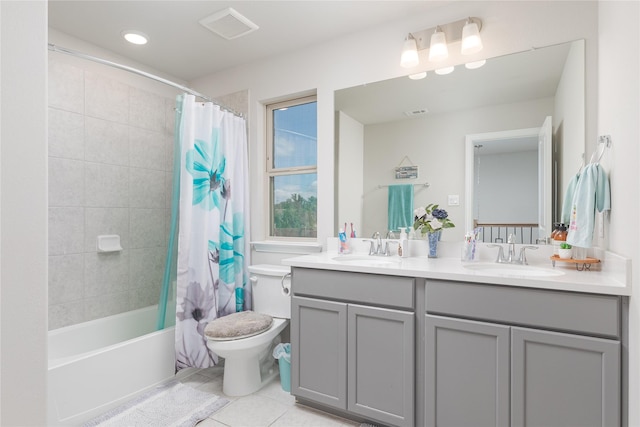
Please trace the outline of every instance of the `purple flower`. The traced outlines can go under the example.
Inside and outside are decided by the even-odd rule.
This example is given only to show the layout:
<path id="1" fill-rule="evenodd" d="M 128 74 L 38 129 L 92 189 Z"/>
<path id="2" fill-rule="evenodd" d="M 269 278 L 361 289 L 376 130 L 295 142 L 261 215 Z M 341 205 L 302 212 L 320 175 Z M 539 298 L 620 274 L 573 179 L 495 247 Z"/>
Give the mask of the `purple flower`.
<path id="1" fill-rule="evenodd" d="M 203 337 L 205 327 L 215 316 L 215 300 L 214 291 L 211 286 L 203 290 L 199 282 L 190 282 L 186 290 L 186 295 L 181 303 L 182 311 L 176 314 L 177 319 L 181 321 L 192 319 L 196 322 L 197 329 Z"/>
<path id="2" fill-rule="evenodd" d="M 445 219 L 448 217 L 448 213 L 443 209 L 435 209 L 432 211 L 432 215 L 434 218 L 441 219 Z"/>

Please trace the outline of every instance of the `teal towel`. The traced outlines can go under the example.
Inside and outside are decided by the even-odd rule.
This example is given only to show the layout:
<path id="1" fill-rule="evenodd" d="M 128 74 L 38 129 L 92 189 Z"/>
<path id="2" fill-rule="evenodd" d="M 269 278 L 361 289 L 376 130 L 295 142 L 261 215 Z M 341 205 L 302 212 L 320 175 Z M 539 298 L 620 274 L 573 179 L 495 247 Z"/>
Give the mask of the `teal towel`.
<path id="1" fill-rule="evenodd" d="M 576 174 L 570 181 L 565 194 L 563 203 L 562 207 L 561 218 L 561 223 L 568 225 L 570 224 L 571 216 L 571 212 L 574 194 L 579 180 L 580 174 Z"/>
<path id="2" fill-rule="evenodd" d="M 395 231 L 402 227 L 409 227 L 413 225 L 413 200 L 414 194 L 413 185 L 409 184 L 402 185 L 390 185 L 388 188 L 388 230 Z"/>
<path id="3" fill-rule="evenodd" d="M 587 248 L 591 248 L 595 221 L 596 210 L 600 212 L 611 209 L 610 198 L 610 187 L 607 175 L 603 168 L 598 163 L 585 166 L 578 180 L 573 197 L 571 208 L 569 229 L 566 241 L 572 245 Z"/>

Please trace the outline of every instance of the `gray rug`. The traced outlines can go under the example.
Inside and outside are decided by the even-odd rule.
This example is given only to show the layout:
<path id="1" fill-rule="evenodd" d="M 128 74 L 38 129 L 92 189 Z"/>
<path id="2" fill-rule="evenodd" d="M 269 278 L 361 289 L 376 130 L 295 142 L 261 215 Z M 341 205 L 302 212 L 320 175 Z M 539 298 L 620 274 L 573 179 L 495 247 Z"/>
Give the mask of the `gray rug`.
<path id="1" fill-rule="evenodd" d="M 145 426 L 154 427 L 182 427 L 193 426 L 198 422 L 206 418 L 227 404 L 229 400 L 210 393 L 204 392 L 182 384 L 178 382 L 172 381 L 140 396 L 135 399 L 85 423 L 85 427 L 99 426 L 104 427 L 141 427 Z"/>

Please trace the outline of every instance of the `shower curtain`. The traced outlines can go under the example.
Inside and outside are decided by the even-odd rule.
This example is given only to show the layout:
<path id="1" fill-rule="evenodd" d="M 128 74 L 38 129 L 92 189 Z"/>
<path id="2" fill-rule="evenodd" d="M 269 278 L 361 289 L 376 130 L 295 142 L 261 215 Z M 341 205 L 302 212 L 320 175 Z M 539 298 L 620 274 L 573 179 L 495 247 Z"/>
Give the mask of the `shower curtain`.
<path id="1" fill-rule="evenodd" d="M 196 102 L 193 95 L 181 95 L 178 99 L 177 126 L 179 143 L 181 147 L 179 232 L 177 273 L 176 328 L 176 370 L 186 367 L 205 368 L 217 364 L 217 356 L 207 348 L 204 330 L 209 321 L 236 311 L 236 289 L 243 289 L 244 303 L 237 309 L 251 309 L 251 289 L 247 270 L 249 249 L 248 222 L 248 180 L 246 125 L 244 119 L 226 111 L 211 103 Z"/>

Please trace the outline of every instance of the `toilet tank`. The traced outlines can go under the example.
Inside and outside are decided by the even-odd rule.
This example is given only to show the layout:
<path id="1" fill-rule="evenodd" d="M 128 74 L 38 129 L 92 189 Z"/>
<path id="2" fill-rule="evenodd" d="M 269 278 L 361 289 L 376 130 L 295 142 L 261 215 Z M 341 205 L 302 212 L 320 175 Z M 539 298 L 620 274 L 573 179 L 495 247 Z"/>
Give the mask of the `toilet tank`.
<path id="1" fill-rule="evenodd" d="M 261 264 L 248 266 L 252 286 L 253 304 L 253 311 L 270 315 L 279 318 L 290 319 L 291 310 L 290 289 L 290 266 L 276 265 Z"/>

